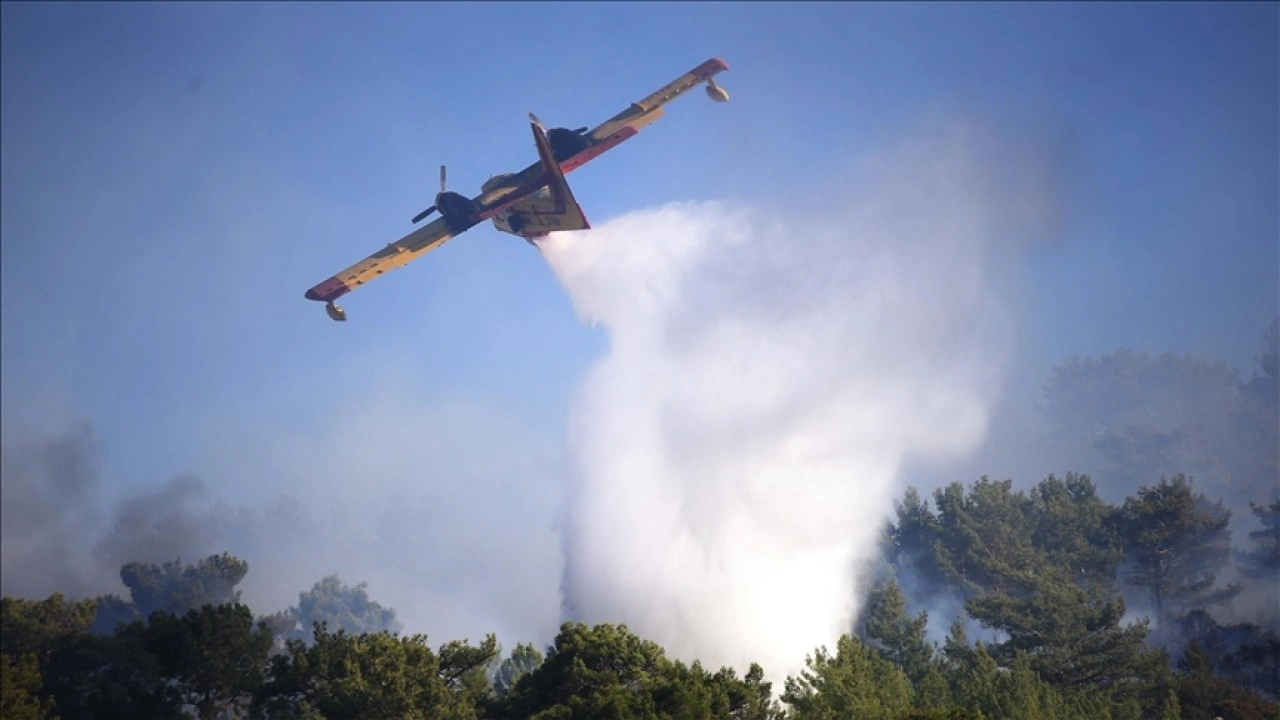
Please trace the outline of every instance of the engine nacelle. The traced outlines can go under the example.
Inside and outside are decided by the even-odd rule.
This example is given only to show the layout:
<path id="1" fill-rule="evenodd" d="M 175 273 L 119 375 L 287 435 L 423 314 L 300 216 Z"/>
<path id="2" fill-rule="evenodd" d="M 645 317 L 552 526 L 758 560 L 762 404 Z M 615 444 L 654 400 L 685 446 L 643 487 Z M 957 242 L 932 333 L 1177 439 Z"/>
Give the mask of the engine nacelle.
<path id="1" fill-rule="evenodd" d="M 440 213 L 448 218 L 465 219 L 474 214 L 477 208 L 475 203 L 472 199 L 458 193 L 450 191 L 437 194 L 436 204 Z"/>
<path id="2" fill-rule="evenodd" d="M 487 193 L 506 182 L 512 176 L 511 172 L 494 176 L 489 179 L 482 185 L 481 190 L 482 193 Z"/>
<path id="3" fill-rule="evenodd" d="M 591 139 L 585 135 L 586 128 L 581 128 L 577 131 L 566 128 L 554 128 L 547 132 L 548 141 L 551 146 L 553 154 L 557 161 L 563 162 L 591 146 Z"/>

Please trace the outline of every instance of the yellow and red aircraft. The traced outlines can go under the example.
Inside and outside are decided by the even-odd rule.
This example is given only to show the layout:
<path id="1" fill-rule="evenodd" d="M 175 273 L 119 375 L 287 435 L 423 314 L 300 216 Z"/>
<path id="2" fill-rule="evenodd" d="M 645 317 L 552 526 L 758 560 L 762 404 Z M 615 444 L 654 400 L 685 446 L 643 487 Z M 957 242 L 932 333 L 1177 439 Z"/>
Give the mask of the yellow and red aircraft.
<path id="1" fill-rule="evenodd" d="M 445 189 L 445 166 L 440 167 L 441 190 L 432 206 L 412 218 L 414 224 L 436 211 L 440 217 L 306 291 L 305 299 L 324 302 L 329 316 L 336 321 L 346 321 L 346 313 L 334 300 L 388 271 L 405 265 L 485 220 L 491 220 L 498 230 L 525 238 L 530 244 L 551 232 L 590 229 L 590 225 L 567 183 L 564 175 L 622 143 L 662 116 L 662 106 L 703 82 L 708 95 L 717 102 L 728 101 L 728 94 L 714 82 L 714 76 L 729 67 L 723 60 L 712 58 L 593 129 L 544 128 L 535 115 L 529 114 L 539 161 L 518 173 L 494 176 L 482 185 L 481 194 L 473 199 Z"/>

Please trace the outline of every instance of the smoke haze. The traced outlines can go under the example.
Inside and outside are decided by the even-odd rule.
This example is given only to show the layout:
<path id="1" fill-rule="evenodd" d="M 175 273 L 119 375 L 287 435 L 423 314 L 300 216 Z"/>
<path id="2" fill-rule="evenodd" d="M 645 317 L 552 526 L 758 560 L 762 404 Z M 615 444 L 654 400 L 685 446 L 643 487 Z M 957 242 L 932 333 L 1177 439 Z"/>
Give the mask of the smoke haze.
<path id="1" fill-rule="evenodd" d="M 368 584 L 371 598 L 395 610 L 406 632 L 425 632 L 442 641 L 496 634 L 503 644 L 550 642 L 560 617 L 625 624 L 678 657 L 715 667 L 760 662 L 777 689 L 811 651 L 850 630 L 861 594 L 859 570 L 874 556 L 883 521 L 908 482 L 922 489 L 987 473 L 1030 485 L 1051 469 L 1026 422 L 1034 398 L 1003 396 L 1015 373 L 1044 377 L 1023 358 L 1015 360 L 1028 250 L 1056 246 L 1069 219 L 1068 134 L 1025 135 L 939 115 L 875 158 L 857 158 L 847 177 L 793 198 L 778 194 L 768 205 L 695 201 L 645 209 L 601 223 L 590 232 L 553 235 L 543 244 L 543 254 L 583 323 L 605 329 L 609 348 L 576 389 L 568 441 L 571 471 L 559 464 L 559 437 L 506 408 L 440 399 L 420 358 L 381 349 L 275 387 L 277 405 L 200 427 L 218 464 L 153 485 L 108 502 L 100 489 L 101 441 L 88 427 L 50 438 L 4 423 L 0 583 L 5 594 L 32 597 L 120 592 L 119 567 L 129 561 L 195 560 L 224 550 L 250 562 L 242 597 L 259 614 L 281 610 L 326 574 Z M 928 608 L 935 639 L 962 609 L 954 597 L 921 598 L 906 581 L 913 612 Z M 1105 488 L 1117 498 L 1137 488 Z"/>
<path id="2" fill-rule="evenodd" d="M 74 598 L 127 592 L 118 573 L 129 561 L 191 563 L 224 551 L 249 562 L 249 572 L 241 586 L 243 600 L 260 616 L 286 608 L 323 576 L 335 573 L 351 585 L 367 580 L 371 598 L 394 610 L 408 632 L 424 632 L 439 640 L 478 638 L 494 632 L 509 646 L 520 640 L 549 641 L 558 620 L 560 562 L 552 524 L 562 485 L 536 452 L 526 452 L 529 440 L 498 414 L 432 404 L 390 374 L 375 381 L 399 388 L 399 400 L 384 392 L 336 429 L 303 443 L 289 433 L 278 433 L 273 451 L 261 454 L 247 442 L 236 443 L 235 473 L 273 478 L 272 486 L 289 489 L 258 504 L 220 500 L 212 484 L 188 474 L 139 485 L 112 502 L 104 496 L 100 437 L 90 426 L 50 438 L 6 423 L 3 448 L 0 590 L 7 596 L 42 598 L 57 591 Z M 490 440 L 462 452 L 463 439 L 482 436 Z M 376 465 L 367 461 L 369 447 L 382 447 Z"/>
<path id="3" fill-rule="evenodd" d="M 549 640 L 562 611 L 579 620 L 625 623 L 678 656 L 716 666 L 760 662 L 778 685 L 817 645 L 832 644 L 856 613 L 858 565 L 869 559 L 907 462 L 945 462 L 969 456 L 985 439 L 1014 329 L 1019 253 L 1027 242 L 1053 238 L 1061 223 L 1052 154 L 998 143 L 975 126 L 937 120 L 814 198 L 759 208 L 717 203 L 675 204 L 628 214 L 587 232 L 551 236 L 542 251 L 584 322 L 606 328 L 611 348 L 578 387 L 568 442 L 575 468 L 566 494 L 556 462 L 529 465 L 540 440 L 499 410 L 441 404 L 409 370 L 411 359 L 392 357 L 380 373 L 336 371 L 349 394 L 303 405 L 308 417 L 341 417 L 341 423 L 298 429 L 261 420 L 209 437 L 216 447 L 234 448 L 216 474 L 219 484 L 251 489 L 255 476 L 292 490 L 255 508 L 215 502 L 200 479 L 185 475 L 131 493 L 97 515 L 97 441 L 90 431 L 47 442 L 5 433 L 3 592 L 31 596 L 120 592 L 119 567 L 127 561 L 186 560 L 226 551 L 250 561 L 243 599 L 260 614 L 280 610 L 327 573 L 370 584 L 371 597 L 396 610 L 407 631 L 458 639 L 496 632 L 504 643 Z M 565 498 L 558 558 L 550 522 Z"/>
<path id="4" fill-rule="evenodd" d="M 57 591 L 72 596 L 84 594 L 102 581 L 85 552 L 93 540 L 89 527 L 97 520 L 94 492 L 96 488 L 100 449 L 89 427 L 83 426 L 61 437 L 47 438 L 17 422 L 6 422 L 0 441 L 0 582 L 5 595 L 44 597 Z"/>
<path id="5" fill-rule="evenodd" d="M 676 204 L 628 214 L 587 233 L 554 235 L 543 250 L 583 321 L 607 329 L 611 349 L 586 377 L 573 411 L 570 446 L 576 464 L 564 533 L 566 562 L 564 589 L 569 613 L 588 622 L 622 622 L 684 659 L 698 659 L 713 667 L 760 662 L 776 681 L 797 669 L 805 656 L 848 630 L 856 608 L 855 570 L 871 558 L 904 461 L 958 459 L 983 443 L 1013 328 L 1016 255 L 1022 242 L 1052 236 L 1061 220 L 1051 187 L 1032 181 L 1054 176 L 1026 153 L 992 143 L 976 127 L 937 122 L 870 163 L 870 171 L 829 193 L 813 212 L 797 212 L 802 203 L 761 210 L 714 203 Z"/>

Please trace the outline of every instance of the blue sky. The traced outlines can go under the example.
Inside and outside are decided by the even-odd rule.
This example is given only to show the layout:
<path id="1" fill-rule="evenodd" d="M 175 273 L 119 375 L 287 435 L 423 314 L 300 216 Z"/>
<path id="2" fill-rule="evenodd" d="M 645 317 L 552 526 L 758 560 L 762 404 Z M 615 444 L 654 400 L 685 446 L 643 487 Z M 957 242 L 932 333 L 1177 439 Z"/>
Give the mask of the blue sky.
<path id="1" fill-rule="evenodd" d="M 807 206 L 835 202 L 858 162 L 941 108 L 957 109 L 1012 137 L 1043 138 L 1063 157 L 1064 232 L 1027 257 L 1028 286 L 1011 377 L 1024 408 L 1053 361 L 1120 347 L 1199 352 L 1247 367 L 1278 301 L 1277 120 L 1280 14 L 1275 4 L 850 4 L 784 3 L 14 4 L 3 7 L 2 340 L 3 417 L 54 433 L 81 419 L 93 422 L 106 448 L 102 491 L 110 497 L 183 471 L 203 476 L 215 498 L 253 503 L 307 488 L 305 475 L 282 458 L 317 458 L 350 418 L 364 429 L 355 452 L 383 453 L 378 425 L 427 407 L 450 434 L 431 473 L 461 475 L 509 450 L 501 465 L 556 476 L 574 389 L 607 344 L 601 331 L 583 326 L 545 262 L 523 242 L 484 225 L 347 298 L 348 324 L 335 325 L 303 291 L 411 228 L 407 219 L 432 200 L 438 164 L 448 164 L 451 189 L 471 193 L 491 174 L 523 168 L 534 158 L 524 115 L 533 110 L 549 125 L 595 125 L 710 56 L 726 59 L 727 106 L 693 93 L 635 139 L 569 177 L 592 222 L 673 201 L 720 199 L 771 208 L 785 224 L 790 197 Z"/>

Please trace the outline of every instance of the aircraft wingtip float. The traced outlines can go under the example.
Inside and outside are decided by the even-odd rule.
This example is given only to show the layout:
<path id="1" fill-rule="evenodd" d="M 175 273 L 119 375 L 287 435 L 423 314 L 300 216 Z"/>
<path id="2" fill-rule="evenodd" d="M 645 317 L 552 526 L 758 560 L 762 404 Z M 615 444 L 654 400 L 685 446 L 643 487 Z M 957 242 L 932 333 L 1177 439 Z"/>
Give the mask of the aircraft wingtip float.
<path id="1" fill-rule="evenodd" d="M 662 116 L 663 106 L 699 84 L 705 84 L 706 94 L 714 101 L 727 102 L 729 94 L 715 83 L 713 76 L 729 68 L 722 59 L 712 58 L 592 129 L 554 128 L 547 131 L 535 115 L 529 114 L 538 161 L 520 172 L 494 176 L 482 185 L 481 194 L 473 198 L 446 189 L 446 167 L 440 169 L 441 188 L 433 204 L 412 219 L 414 225 L 434 212 L 441 216 L 306 291 L 304 298 L 325 303 L 326 312 L 334 321 L 346 321 L 346 312 L 334 301 L 393 268 L 401 267 L 485 220 L 491 220 L 498 230 L 524 238 L 531 245 L 551 232 L 590 229 L 590 224 L 566 182 L 565 175 L 625 141 Z"/>

